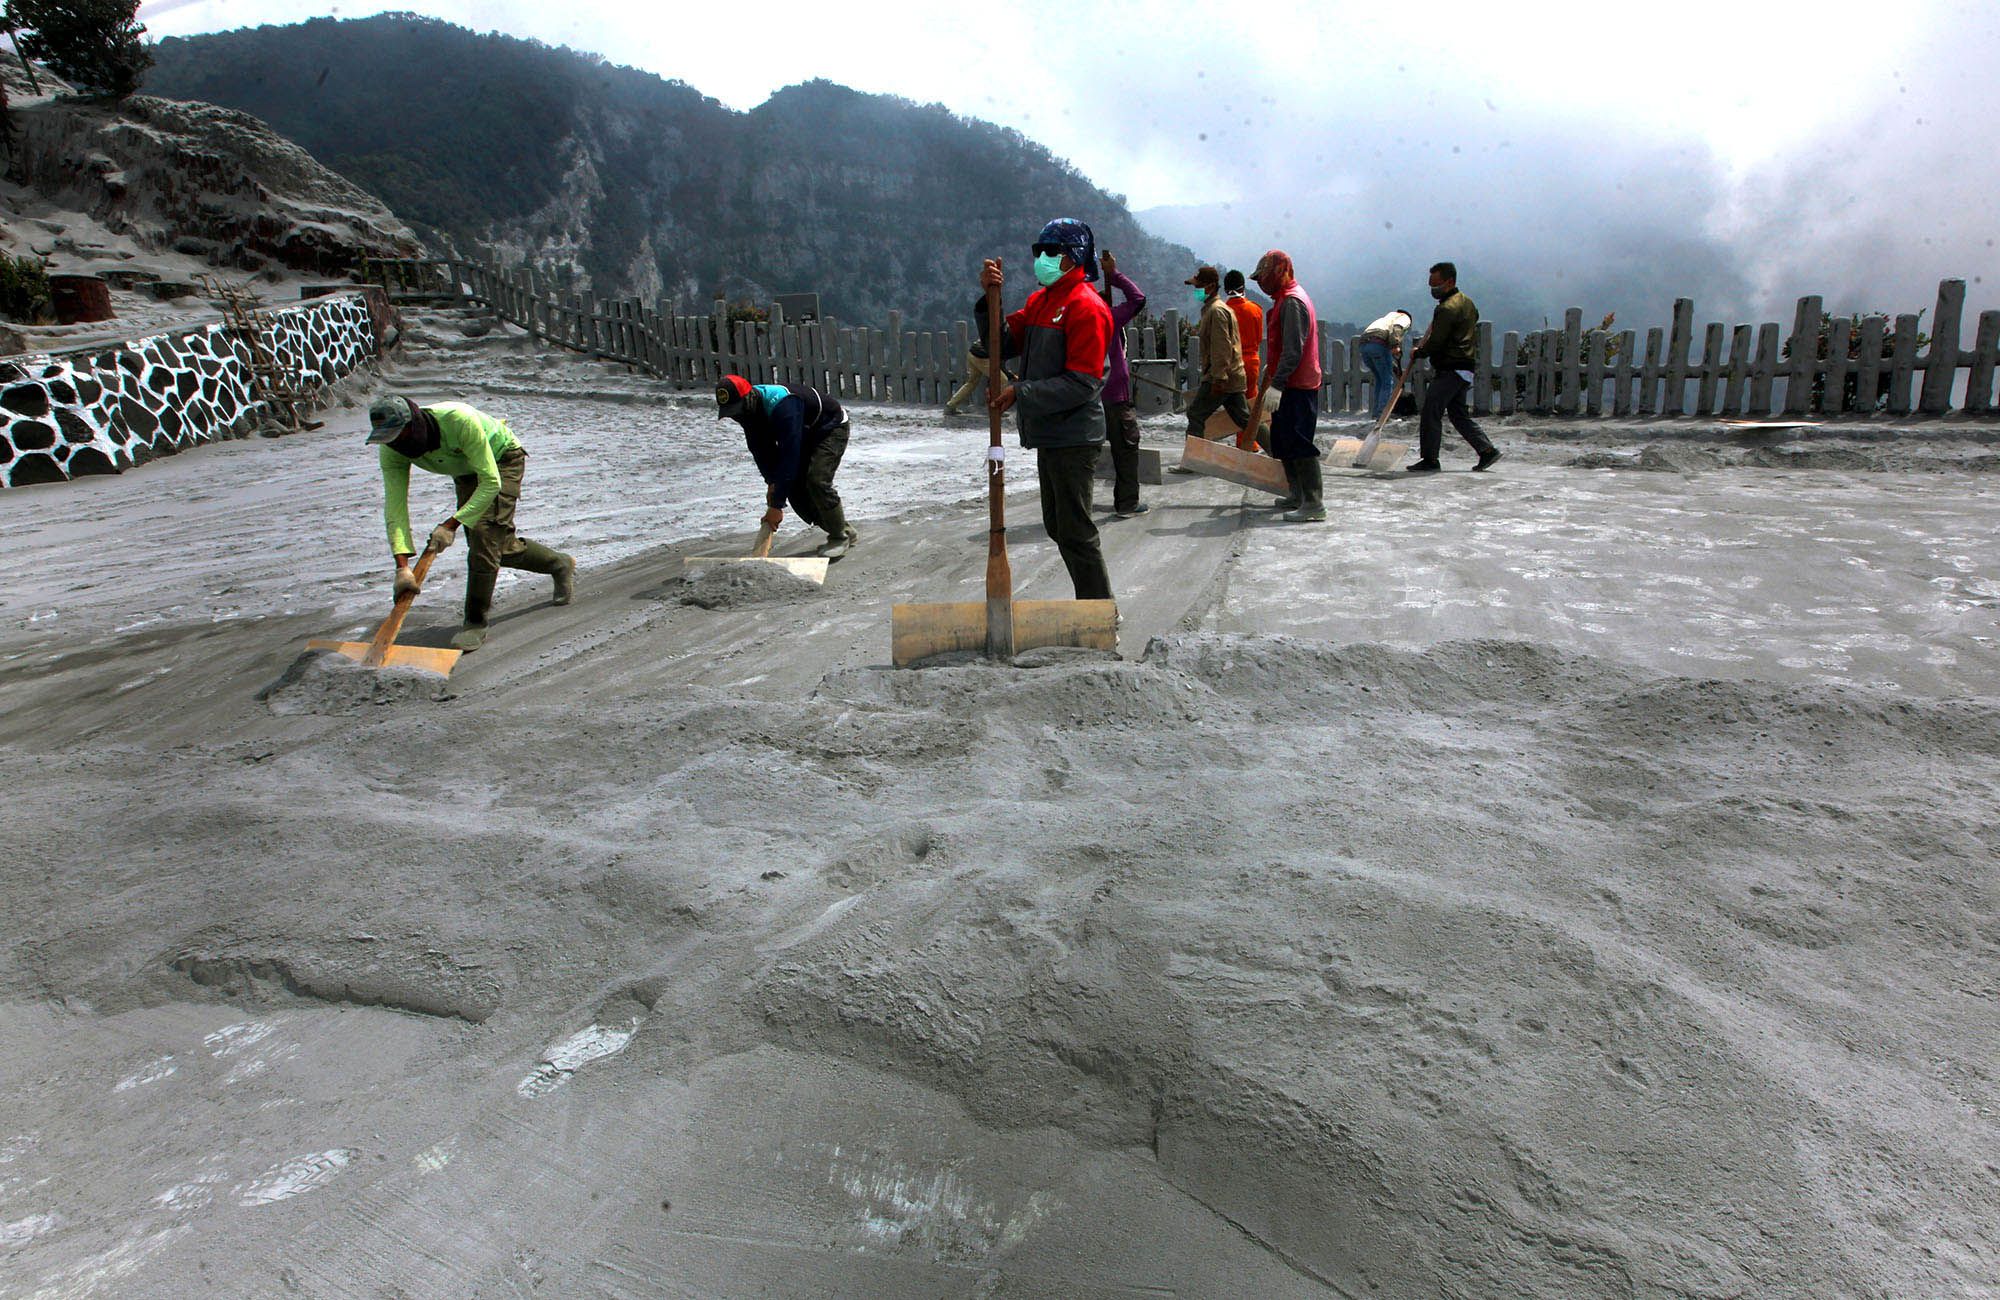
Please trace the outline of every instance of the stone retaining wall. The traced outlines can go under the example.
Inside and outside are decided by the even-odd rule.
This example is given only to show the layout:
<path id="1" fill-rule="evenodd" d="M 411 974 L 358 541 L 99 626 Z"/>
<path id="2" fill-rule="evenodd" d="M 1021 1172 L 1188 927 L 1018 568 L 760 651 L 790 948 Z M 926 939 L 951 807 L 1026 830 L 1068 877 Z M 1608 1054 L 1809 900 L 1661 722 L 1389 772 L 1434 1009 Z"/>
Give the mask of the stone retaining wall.
<path id="1" fill-rule="evenodd" d="M 0 359 L 0 486 L 62 481 L 85 474 L 114 473 L 200 443 L 248 435 L 264 415 L 264 405 L 251 397 L 250 346 L 220 322 L 88 349 Z M 327 296 L 272 313 L 266 347 L 303 389 L 318 391 L 355 371 L 378 355 L 380 334 L 363 292 Z"/>

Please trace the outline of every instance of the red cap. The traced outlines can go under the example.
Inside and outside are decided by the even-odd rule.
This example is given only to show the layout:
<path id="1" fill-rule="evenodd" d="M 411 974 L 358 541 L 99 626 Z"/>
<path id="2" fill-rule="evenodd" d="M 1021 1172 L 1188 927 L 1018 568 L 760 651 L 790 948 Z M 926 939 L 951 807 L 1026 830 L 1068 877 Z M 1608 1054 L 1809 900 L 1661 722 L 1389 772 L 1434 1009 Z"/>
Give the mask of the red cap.
<path id="1" fill-rule="evenodd" d="M 751 392 L 751 385 L 744 377 L 734 374 L 722 376 L 716 387 L 716 399 L 718 403 L 718 418 L 730 418 L 741 411 Z"/>

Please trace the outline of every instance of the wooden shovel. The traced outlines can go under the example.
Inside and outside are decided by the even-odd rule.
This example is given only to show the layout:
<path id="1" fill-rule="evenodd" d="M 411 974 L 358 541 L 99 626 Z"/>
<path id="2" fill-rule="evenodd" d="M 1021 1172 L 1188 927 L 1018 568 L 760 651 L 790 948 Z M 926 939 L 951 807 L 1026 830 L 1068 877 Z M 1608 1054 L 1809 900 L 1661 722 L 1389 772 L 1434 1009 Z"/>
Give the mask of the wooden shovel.
<path id="1" fill-rule="evenodd" d="M 983 652 L 989 659 L 1006 660 L 1023 650 L 1057 645 L 1115 651 L 1117 644 L 1117 612 L 1115 600 L 1040 600 L 1015 602 L 1005 540 L 1003 414 L 991 405 L 991 398 L 1003 390 L 1002 358 L 1004 338 L 999 288 L 990 286 L 985 293 L 989 330 L 989 447 L 987 460 L 989 496 L 989 541 L 985 601 L 894 605 L 892 609 L 892 662 L 899 667 L 948 652 Z"/>
<path id="2" fill-rule="evenodd" d="M 1230 435 L 1239 431 L 1224 411 L 1218 411 L 1201 433 L 1186 435 L 1179 470 L 1216 478 L 1281 497 L 1289 495 L 1293 490 L 1282 463 L 1265 453 L 1233 445 L 1229 440 Z M 1256 431 L 1264 414 L 1263 405 L 1270 384 L 1261 381 L 1249 422 L 1241 432 Z M 1213 437 L 1208 436 L 1217 418 L 1226 425 Z"/>
<path id="3" fill-rule="evenodd" d="M 307 650 L 331 650 L 356 661 L 366 668 L 399 667 L 421 669 L 448 676 L 461 654 L 458 649 L 395 645 L 395 639 L 419 591 L 410 591 L 396 598 L 390 612 L 370 642 L 348 642 L 318 639 L 308 641 Z M 419 588 L 427 575 L 437 552 L 427 546 L 412 568 Z"/>
<path id="4" fill-rule="evenodd" d="M 1407 366 L 1397 376 L 1392 392 L 1369 436 L 1364 440 L 1345 438 L 1336 440 L 1326 457 L 1329 468 L 1394 469 L 1395 464 L 1408 449 L 1407 443 L 1382 443 L 1382 434 L 1404 389 L 1409 370 Z M 1374 463 L 1378 460 L 1387 462 L 1379 466 Z"/>
<path id="5" fill-rule="evenodd" d="M 773 557 L 769 555 L 775 531 L 772 526 L 760 522 L 759 531 L 748 556 L 701 556 L 684 558 L 684 568 L 690 571 L 719 564 L 759 562 L 782 568 L 795 576 L 820 584 L 825 584 L 831 560 L 818 556 L 796 557 Z"/>

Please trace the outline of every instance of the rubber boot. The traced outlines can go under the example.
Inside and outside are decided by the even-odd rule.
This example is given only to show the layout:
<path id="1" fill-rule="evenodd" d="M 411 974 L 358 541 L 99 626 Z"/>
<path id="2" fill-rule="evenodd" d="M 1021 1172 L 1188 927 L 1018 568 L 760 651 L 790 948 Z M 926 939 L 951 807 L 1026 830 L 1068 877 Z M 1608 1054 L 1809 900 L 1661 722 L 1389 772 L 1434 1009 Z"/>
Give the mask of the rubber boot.
<path id="1" fill-rule="evenodd" d="M 1301 503 L 1301 488 L 1295 461 L 1280 461 L 1291 491 L 1287 496 L 1281 497 L 1272 503 L 1273 508 L 1287 511 L 1297 509 Z"/>
<path id="2" fill-rule="evenodd" d="M 1297 509 L 1287 512 L 1284 518 L 1289 522 L 1321 522 L 1327 518 L 1323 500 L 1323 471 L 1321 462 L 1316 455 L 1296 461 L 1300 495 L 1300 503 Z"/>
<path id="3" fill-rule="evenodd" d="M 497 582 L 497 570 L 481 568 L 468 568 L 463 628 L 452 638 L 452 645 L 464 653 L 470 653 L 482 647 L 488 630 L 487 619 L 494 589 Z"/>
<path id="4" fill-rule="evenodd" d="M 504 558 L 502 562 L 505 567 L 552 576 L 554 583 L 553 604 L 568 605 L 573 597 L 573 586 L 576 565 L 573 557 L 535 541 L 523 539 L 520 548 Z"/>
<path id="5" fill-rule="evenodd" d="M 837 508 L 819 522 L 827 533 L 828 541 L 816 549 L 817 555 L 836 561 L 845 556 L 850 548 L 858 541 L 858 533 L 845 521 L 844 510 Z"/>

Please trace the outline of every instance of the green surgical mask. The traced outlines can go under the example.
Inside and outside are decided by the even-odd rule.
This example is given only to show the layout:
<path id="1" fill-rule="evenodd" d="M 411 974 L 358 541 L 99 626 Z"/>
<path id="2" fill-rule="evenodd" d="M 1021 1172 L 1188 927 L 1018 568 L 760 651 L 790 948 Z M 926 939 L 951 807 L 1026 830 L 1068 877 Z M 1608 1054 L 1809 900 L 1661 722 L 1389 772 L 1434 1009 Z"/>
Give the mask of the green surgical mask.
<path id="1" fill-rule="evenodd" d="M 1035 255 L 1033 266 L 1033 273 L 1037 283 L 1045 287 L 1057 281 L 1063 273 L 1061 266 L 1062 257 L 1059 253 L 1054 255 L 1044 253 Z"/>

